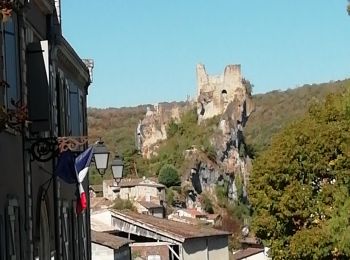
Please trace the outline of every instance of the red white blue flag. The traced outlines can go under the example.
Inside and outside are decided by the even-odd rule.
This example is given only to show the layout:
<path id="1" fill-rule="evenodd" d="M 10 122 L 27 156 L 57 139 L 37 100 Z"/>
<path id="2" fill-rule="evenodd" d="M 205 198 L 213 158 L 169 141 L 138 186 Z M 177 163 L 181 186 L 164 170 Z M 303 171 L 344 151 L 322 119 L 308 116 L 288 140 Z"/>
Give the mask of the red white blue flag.
<path id="1" fill-rule="evenodd" d="M 75 170 L 77 181 L 79 198 L 78 199 L 76 210 L 78 215 L 79 214 L 87 207 L 87 201 L 86 194 L 83 187 L 82 182 L 83 182 L 86 175 L 87 175 L 88 171 L 91 161 L 93 153 L 93 149 L 94 148 L 90 147 L 78 156 L 75 160 Z"/>

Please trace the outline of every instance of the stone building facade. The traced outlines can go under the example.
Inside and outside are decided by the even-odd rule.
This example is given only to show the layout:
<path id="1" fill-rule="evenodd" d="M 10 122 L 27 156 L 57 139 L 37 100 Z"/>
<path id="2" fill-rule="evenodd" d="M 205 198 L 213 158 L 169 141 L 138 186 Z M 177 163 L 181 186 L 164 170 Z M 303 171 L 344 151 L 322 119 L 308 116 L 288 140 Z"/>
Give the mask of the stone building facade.
<path id="1" fill-rule="evenodd" d="M 86 111 L 86 99 L 88 87 L 91 82 L 88 68 L 61 33 L 60 8 L 60 0 L 9 0 L 0 2 L 3 22 L 6 17 L 6 22 L 1 23 L 0 74 L 0 157 L 1 175 L 0 204 L 0 259 L 91 259 L 89 211 L 77 216 L 75 211 L 76 197 L 76 185 L 64 183 L 54 176 L 57 159 L 56 149 L 58 136 L 87 136 Z M 87 179 L 83 184 L 87 192 L 88 189 Z M 5 14 L 7 9 L 9 16 Z"/>

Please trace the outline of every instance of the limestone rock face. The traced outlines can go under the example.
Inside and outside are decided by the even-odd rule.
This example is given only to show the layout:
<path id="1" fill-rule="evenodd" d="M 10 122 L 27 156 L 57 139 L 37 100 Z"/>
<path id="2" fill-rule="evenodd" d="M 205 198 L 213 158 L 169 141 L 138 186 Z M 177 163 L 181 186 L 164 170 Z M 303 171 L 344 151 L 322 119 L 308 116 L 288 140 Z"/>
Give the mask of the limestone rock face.
<path id="1" fill-rule="evenodd" d="M 244 140 L 243 130 L 250 115 L 254 109 L 251 93 L 251 86 L 249 81 L 244 79 L 241 74 L 241 65 L 227 65 L 223 74 L 214 76 L 208 75 L 204 66 L 200 64 L 197 67 L 197 110 L 199 123 L 204 120 L 216 116 L 220 116 L 220 122 L 217 130 L 211 142 L 214 147 L 217 154 L 216 163 L 218 164 L 220 171 L 216 173 L 216 181 L 221 180 L 227 181 L 228 185 L 228 196 L 233 200 L 237 200 L 240 192 L 237 186 L 242 187 L 241 193 L 243 193 L 243 197 L 247 197 L 246 190 L 248 183 L 250 168 L 250 160 L 246 153 L 246 146 Z M 202 188 L 206 188 L 208 172 L 212 172 L 206 167 L 200 166 L 197 170 L 194 176 L 198 175 Z"/>
<path id="2" fill-rule="evenodd" d="M 171 119 L 172 120 L 179 121 L 181 113 L 185 110 L 188 105 L 188 102 L 174 102 L 172 103 L 160 103 L 151 107 L 151 106 L 148 107 L 144 118 L 141 120 L 139 122 L 136 133 L 136 139 L 137 149 L 141 152 L 142 156 L 149 159 L 153 155 L 157 154 L 158 143 L 163 140 L 167 138 L 166 128 Z"/>

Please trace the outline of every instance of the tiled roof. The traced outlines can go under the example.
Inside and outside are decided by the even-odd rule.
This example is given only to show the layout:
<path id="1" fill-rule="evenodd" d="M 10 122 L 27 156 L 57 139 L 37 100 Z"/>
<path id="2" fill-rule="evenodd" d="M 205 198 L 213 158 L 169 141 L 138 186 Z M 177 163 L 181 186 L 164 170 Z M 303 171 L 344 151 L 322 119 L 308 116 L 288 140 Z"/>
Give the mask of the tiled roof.
<path id="1" fill-rule="evenodd" d="M 103 185 L 90 185 L 90 187 L 93 191 L 98 192 L 104 191 L 103 190 Z"/>
<path id="2" fill-rule="evenodd" d="M 265 251 L 264 250 L 263 248 L 245 248 L 247 249 L 240 250 L 233 255 L 235 260 L 240 260 L 245 258 Z"/>
<path id="3" fill-rule="evenodd" d="M 149 215 L 145 215 L 134 212 L 128 211 L 123 211 L 111 210 L 112 216 L 134 225 L 141 227 L 145 229 L 151 230 L 158 233 L 178 240 L 183 241 L 186 239 L 202 237 L 217 236 L 227 236 L 231 234 L 231 233 L 224 231 L 205 226 L 196 226 L 166 219 L 162 219 L 154 217 Z"/>
<path id="4" fill-rule="evenodd" d="M 119 248 L 132 242 L 132 241 L 125 238 L 110 234 L 102 232 L 98 232 L 93 230 L 91 230 L 91 242 L 98 244 L 114 249 L 119 249 Z"/>
<path id="5" fill-rule="evenodd" d="M 195 217 L 207 216 L 208 214 L 204 212 L 201 212 L 195 209 L 182 209 L 183 211 L 188 213 L 189 214 L 190 214 Z"/>
<path id="6" fill-rule="evenodd" d="M 90 199 L 90 208 L 93 210 L 104 208 L 107 208 L 113 205 L 113 202 L 103 197 L 93 197 L 91 198 Z"/>
<path id="7" fill-rule="evenodd" d="M 120 187 L 125 187 L 142 186 L 155 187 L 160 188 L 164 188 L 166 187 L 162 184 L 158 183 L 156 178 L 155 178 L 149 177 L 151 178 L 123 178 L 118 185 Z M 115 180 L 104 180 L 103 182 L 110 186 L 114 186 L 116 185 L 114 181 Z"/>
<path id="8" fill-rule="evenodd" d="M 154 202 L 142 201 L 138 201 L 138 203 L 142 205 L 144 207 L 148 209 L 157 208 L 163 207 L 159 204 L 153 203 Z"/>

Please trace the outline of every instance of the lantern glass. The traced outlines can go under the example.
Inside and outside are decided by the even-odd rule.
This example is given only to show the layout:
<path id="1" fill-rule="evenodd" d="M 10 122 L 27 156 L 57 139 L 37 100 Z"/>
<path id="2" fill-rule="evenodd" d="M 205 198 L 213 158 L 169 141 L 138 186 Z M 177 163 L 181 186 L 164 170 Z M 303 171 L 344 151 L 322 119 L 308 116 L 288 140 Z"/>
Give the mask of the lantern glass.
<path id="1" fill-rule="evenodd" d="M 113 177 L 116 181 L 121 179 L 123 177 L 123 173 L 124 165 L 122 157 L 116 155 L 112 163 L 111 162 L 111 166 Z"/>
<path id="2" fill-rule="evenodd" d="M 96 167 L 100 174 L 103 175 L 108 166 L 109 153 L 106 147 L 103 142 L 104 141 L 99 141 L 95 143 L 94 148 L 94 159 Z"/>

